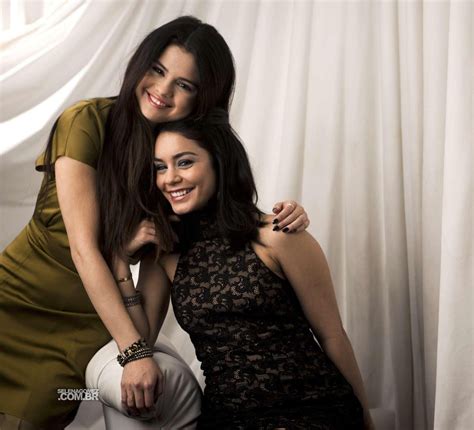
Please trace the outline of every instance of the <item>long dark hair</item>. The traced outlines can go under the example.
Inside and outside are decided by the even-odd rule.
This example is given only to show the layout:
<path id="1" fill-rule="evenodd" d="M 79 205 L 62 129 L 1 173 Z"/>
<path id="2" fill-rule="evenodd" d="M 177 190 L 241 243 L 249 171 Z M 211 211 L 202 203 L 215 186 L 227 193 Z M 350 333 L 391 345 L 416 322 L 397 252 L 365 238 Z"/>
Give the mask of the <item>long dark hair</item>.
<path id="1" fill-rule="evenodd" d="M 161 242 L 161 249 L 169 251 L 172 247 L 172 234 L 163 209 L 165 201 L 154 185 L 153 174 L 153 149 L 156 132 L 142 114 L 135 94 L 137 86 L 152 64 L 171 43 L 181 46 L 193 55 L 198 69 L 200 81 L 196 97 L 196 104 L 190 117 L 195 118 L 201 117 L 212 108 L 216 106 L 228 111 L 231 103 L 235 79 L 235 72 L 233 60 L 229 47 L 215 28 L 193 17 L 185 16 L 176 19 L 156 29 L 145 38 L 131 58 L 127 67 L 120 92 L 110 112 L 106 126 L 106 134 L 102 153 L 98 165 L 98 190 L 101 219 L 101 249 L 106 260 L 110 262 L 111 255 L 126 242 L 139 222 L 145 217 L 153 217 Z"/>
<path id="2" fill-rule="evenodd" d="M 210 154 L 216 176 L 216 193 L 210 204 L 215 210 L 217 226 L 221 234 L 228 239 L 234 247 L 239 247 L 250 241 L 258 241 L 258 227 L 264 224 L 261 220 L 264 213 L 257 208 L 258 195 L 249 160 L 245 149 L 237 134 L 230 125 L 228 119 L 228 113 L 223 109 L 213 109 L 204 117 L 198 120 L 187 119 L 179 121 L 167 123 L 161 127 L 160 132 L 168 132 L 177 133 L 188 139 L 196 141 L 196 143 Z M 171 212 L 171 206 L 167 202 L 166 209 Z"/>

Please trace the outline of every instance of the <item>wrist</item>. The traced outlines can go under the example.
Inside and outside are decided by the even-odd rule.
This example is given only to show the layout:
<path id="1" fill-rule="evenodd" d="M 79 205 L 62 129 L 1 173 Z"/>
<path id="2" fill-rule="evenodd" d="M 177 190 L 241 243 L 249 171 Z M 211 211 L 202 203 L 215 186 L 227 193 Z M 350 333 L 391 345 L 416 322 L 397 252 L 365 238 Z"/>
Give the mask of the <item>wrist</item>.
<path id="1" fill-rule="evenodd" d="M 145 339 L 141 338 L 134 342 L 122 351 L 120 353 L 117 358 L 118 363 L 123 367 L 128 363 L 134 361 L 153 356 L 153 351 L 148 345 Z"/>
<path id="2" fill-rule="evenodd" d="M 115 254 L 112 259 L 112 270 L 115 278 L 121 278 L 126 277 L 129 273 L 130 275 L 130 267 L 128 262 L 128 258 L 120 254 Z"/>

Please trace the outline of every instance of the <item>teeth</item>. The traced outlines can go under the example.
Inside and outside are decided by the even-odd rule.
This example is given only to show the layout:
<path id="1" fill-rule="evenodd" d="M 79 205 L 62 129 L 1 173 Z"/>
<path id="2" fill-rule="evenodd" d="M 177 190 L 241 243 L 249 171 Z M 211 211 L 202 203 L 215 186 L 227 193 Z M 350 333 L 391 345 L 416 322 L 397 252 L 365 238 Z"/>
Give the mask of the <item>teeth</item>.
<path id="1" fill-rule="evenodd" d="M 167 105 L 152 95 L 150 93 L 149 96 L 153 103 L 154 103 L 161 107 L 166 107 Z"/>
<path id="2" fill-rule="evenodd" d="M 184 190 L 173 192 L 170 193 L 172 197 L 179 197 L 184 195 L 190 192 L 191 190 L 192 189 L 188 189 Z"/>

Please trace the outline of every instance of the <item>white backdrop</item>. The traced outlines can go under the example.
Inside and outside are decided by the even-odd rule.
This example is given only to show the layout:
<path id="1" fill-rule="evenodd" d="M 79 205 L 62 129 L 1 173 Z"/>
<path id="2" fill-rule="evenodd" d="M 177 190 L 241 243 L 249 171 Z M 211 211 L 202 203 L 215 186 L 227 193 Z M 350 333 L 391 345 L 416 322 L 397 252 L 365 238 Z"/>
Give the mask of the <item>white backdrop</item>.
<path id="1" fill-rule="evenodd" d="M 56 1 L 44 10 L 39 2 L 17 1 L 25 19 L 10 20 L 11 3 L 2 2 L 1 69 L 0 153 L 1 157 L 1 248 L 17 235 L 31 215 L 41 176 L 34 171 L 34 158 L 43 150 L 51 124 L 64 108 L 81 99 L 116 94 L 127 60 L 140 40 L 152 29 L 182 14 L 192 14 L 217 27 L 232 48 L 237 68 L 237 86 L 230 119 L 248 147 L 257 180 L 262 208 L 269 210 L 275 201 L 290 197 L 302 203 L 312 219 L 310 231 L 319 240 L 329 259 L 341 312 L 363 374 L 371 405 L 395 411 L 398 430 L 474 429 L 473 272 L 473 3 L 469 1 L 408 2 L 226 1 L 116 1 L 84 0 Z M 165 328 L 190 363 L 194 351 L 171 318 Z"/>

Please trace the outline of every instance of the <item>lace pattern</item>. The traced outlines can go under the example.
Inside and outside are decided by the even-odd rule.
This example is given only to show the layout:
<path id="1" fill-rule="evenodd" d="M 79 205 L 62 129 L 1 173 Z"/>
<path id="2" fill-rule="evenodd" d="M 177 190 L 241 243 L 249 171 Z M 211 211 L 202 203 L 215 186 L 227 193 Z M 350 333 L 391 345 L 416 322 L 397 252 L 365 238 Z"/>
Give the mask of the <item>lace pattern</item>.
<path id="1" fill-rule="evenodd" d="M 341 429 L 360 428 L 361 408 L 353 393 L 352 388 L 316 342 L 291 285 L 268 269 L 253 250 L 250 244 L 239 250 L 232 249 L 228 241 L 220 236 L 214 224 L 202 216 L 199 222 L 193 224 L 200 230 L 180 256 L 172 289 L 172 298 L 175 315 L 182 328 L 189 333 L 206 378 L 202 415 L 199 422 L 199 428 L 234 428 Z"/>

